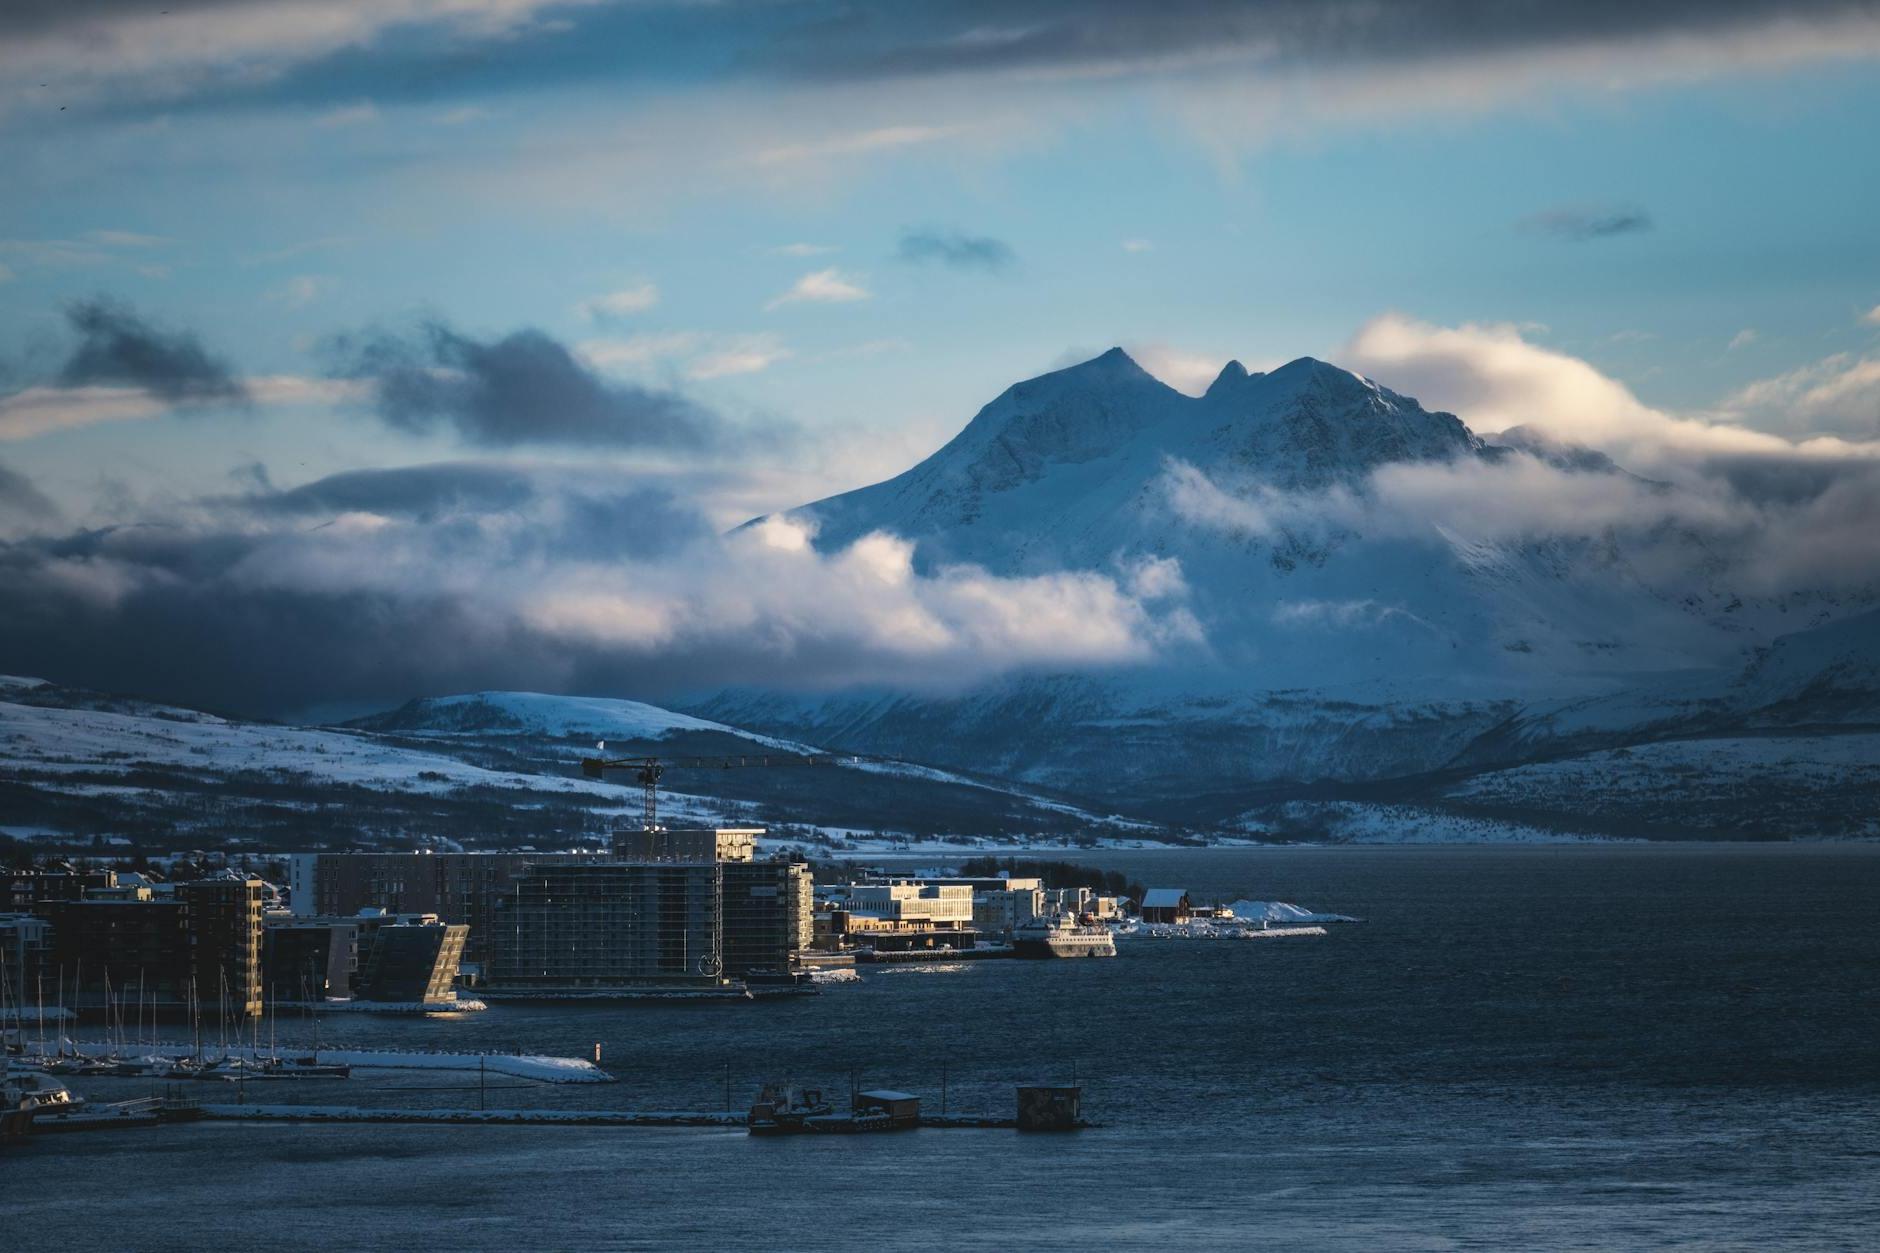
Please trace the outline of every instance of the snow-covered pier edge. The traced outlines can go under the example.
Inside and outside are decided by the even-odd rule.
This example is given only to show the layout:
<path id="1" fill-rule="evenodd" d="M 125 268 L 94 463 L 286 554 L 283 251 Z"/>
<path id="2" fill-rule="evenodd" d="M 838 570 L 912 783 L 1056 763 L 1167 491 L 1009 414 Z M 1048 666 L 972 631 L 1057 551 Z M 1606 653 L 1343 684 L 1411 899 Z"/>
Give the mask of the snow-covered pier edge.
<path id="1" fill-rule="evenodd" d="M 556 1125 L 644 1127 L 743 1127 L 744 1115 L 724 1112 L 509 1109 L 396 1109 L 306 1104 L 267 1105 L 222 1103 L 201 1105 L 203 1119 L 223 1121 L 280 1121 L 306 1123 L 336 1123 Z"/>
<path id="2" fill-rule="evenodd" d="M 400 1109 L 308 1104 L 269 1104 L 201 1104 L 199 1113 L 204 1120 L 250 1122 L 499 1125 L 744 1128 L 747 1116 L 739 1113 L 712 1111 L 648 1111 L 515 1109 Z M 1014 1129 L 1019 1125 L 1015 1116 L 922 1114 L 918 1126 L 928 1129 Z M 1100 1125 L 1080 1119 L 1078 1127 L 1086 1128 Z"/>
<path id="3" fill-rule="evenodd" d="M 402 1015 L 429 1015 L 487 1011 L 488 1005 L 480 999 L 463 998 L 446 1001 L 395 1002 L 352 1000 L 337 1000 L 278 1002 L 272 1007 L 277 1011 L 296 1013 L 368 1013 Z"/>
<path id="4" fill-rule="evenodd" d="M 513 1053 L 458 1053 L 392 1049 L 368 1049 L 320 1048 L 314 1054 L 319 1062 L 361 1069 L 411 1069 L 483 1072 L 559 1084 L 616 1083 L 618 1078 L 586 1059 Z M 101 1057 L 126 1054 L 144 1057 L 178 1058 L 196 1055 L 194 1047 L 174 1044 L 143 1044 L 119 1046 L 104 1042 L 65 1042 L 64 1047 L 87 1056 Z M 231 1057 L 259 1059 L 272 1055 L 274 1050 L 235 1045 L 225 1050 Z M 305 1055 L 309 1050 L 285 1045 L 278 1051 L 284 1055 Z M 219 1046 L 209 1046 L 203 1051 L 219 1056 L 225 1051 Z"/>

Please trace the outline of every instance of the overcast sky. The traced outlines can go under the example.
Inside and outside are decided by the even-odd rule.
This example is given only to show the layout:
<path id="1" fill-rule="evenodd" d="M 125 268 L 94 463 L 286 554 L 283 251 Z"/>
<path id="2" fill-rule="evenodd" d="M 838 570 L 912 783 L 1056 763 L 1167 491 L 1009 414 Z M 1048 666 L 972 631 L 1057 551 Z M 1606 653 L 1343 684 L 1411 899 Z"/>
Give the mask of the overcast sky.
<path id="1" fill-rule="evenodd" d="M 239 500 L 276 518 L 342 498 L 367 517 L 383 492 L 514 510 L 549 481 L 588 500 L 686 501 L 654 522 L 688 535 L 894 474 L 937 446 L 1009 383 L 1119 343 L 1173 386 L 1196 391 L 1232 356 L 1257 369 L 1310 353 L 1349 365 L 1489 431 L 1528 421 L 1647 462 L 1671 442 L 1862 449 L 1880 434 L 1880 171 L 1869 150 L 1880 102 L 1880 4 L 1732 0 L 1608 3 L 966 0 L 894 3 L 481 0 L 14 0 L 0 14 L 0 395 L 0 535 L 44 543 L 111 525 L 180 524 Z M 571 682 L 565 663 L 543 660 L 541 681 Z"/>

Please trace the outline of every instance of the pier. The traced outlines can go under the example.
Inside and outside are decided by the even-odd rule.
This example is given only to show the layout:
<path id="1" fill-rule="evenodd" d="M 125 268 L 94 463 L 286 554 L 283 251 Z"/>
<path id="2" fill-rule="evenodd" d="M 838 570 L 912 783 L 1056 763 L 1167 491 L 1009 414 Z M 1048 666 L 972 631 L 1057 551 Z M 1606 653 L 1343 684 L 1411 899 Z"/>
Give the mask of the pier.
<path id="1" fill-rule="evenodd" d="M 859 964 L 951 963 L 949 962 L 1011 958 L 1017 954 L 1010 944 L 978 944 L 971 948 L 939 948 L 889 951 L 861 949 L 854 952 L 853 958 Z"/>
<path id="2" fill-rule="evenodd" d="M 462 1108 L 406 1109 L 313 1105 L 208 1104 L 201 1106 L 203 1119 L 215 1121 L 322 1123 L 348 1123 L 658 1127 L 715 1127 L 742 1128 L 746 1119 L 741 1114 L 711 1111 L 639 1111 L 527 1109 L 487 1110 Z"/>

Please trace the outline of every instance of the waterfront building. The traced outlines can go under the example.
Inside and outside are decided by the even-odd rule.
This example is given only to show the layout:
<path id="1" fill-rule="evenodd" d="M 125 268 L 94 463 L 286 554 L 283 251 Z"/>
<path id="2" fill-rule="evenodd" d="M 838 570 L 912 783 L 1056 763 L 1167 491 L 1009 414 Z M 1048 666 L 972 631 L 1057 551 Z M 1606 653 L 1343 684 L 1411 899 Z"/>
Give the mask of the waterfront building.
<path id="1" fill-rule="evenodd" d="M 434 914 L 447 923 L 460 923 L 470 927 L 464 959 L 485 966 L 495 961 L 496 912 L 520 875 L 535 867 L 608 861 L 657 862 L 750 861 L 762 828 L 631 831 L 615 836 L 613 857 L 589 853 L 544 853 L 528 851 L 434 853 L 421 851 L 299 854 L 288 857 L 289 909 L 302 917 L 351 917 L 368 908 L 396 914 Z"/>
<path id="2" fill-rule="evenodd" d="M 257 1018 L 262 1012 L 261 946 L 263 883 L 258 879 L 231 876 L 169 885 L 163 894 L 148 886 L 114 885 L 95 889 L 100 895 L 43 902 L 33 911 L 50 925 L 50 942 L 42 951 L 38 975 L 59 988 L 66 1007 L 92 1013 L 126 1002 L 138 1002 L 155 1012 L 180 1012 L 198 1004 L 206 1014 L 223 1013 L 234 1019 Z"/>
<path id="3" fill-rule="evenodd" d="M 436 1003 L 452 999 L 469 928 L 462 924 L 445 924 L 433 915 L 363 918 L 356 931 L 360 951 L 355 996 L 360 1000 L 397 1003 Z"/>
<path id="4" fill-rule="evenodd" d="M 732 978 L 785 975 L 794 969 L 798 954 L 812 946 L 814 884 L 808 864 L 798 862 L 725 861 L 722 865 L 721 891 L 723 971 Z"/>
<path id="5" fill-rule="evenodd" d="M 1007 888 L 975 892 L 973 899 L 973 926 L 981 935 L 1008 936 L 1016 929 L 1043 913 L 1045 893 L 1037 887 Z"/>
<path id="6" fill-rule="evenodd" d="M 532 865 L 592 860 L 592 856 L 525 852 L 454 853 L 402 852 L 300 854 L 288 857 L 290 910 L 297 916 L 350 918 L 369 908 L 393 914 L 434 914 L 444 921 L 469 926 L 466 959 L 484 963 L 491 960 L 497 902 L 508 893 L 515 878 Z"/>
<path id="7" fill-rule="evenodd" d="M 297 915 L 346 917 L 357 923 L 360 910 L 419 911 L 469 928 L 462 955 L 481 969 L 491 990 L 576 990 L 676 984 L 714 986 L 728 979 L 788 975 L 810 939 L 813 884 L 806 864 L 755 861 L 759 828 L 624 831 L 613 840 L 614 855 L 517 853 L 415 853 L 309 854 L 290 859 L 291 901 Z M 366 938 L 361 936 L 360 966 L 368 966 Z"/>
<path id="8" fill-rule="evenodd" d="M 974 926 L 974 896 L 972 887 L 964 883 L 930 883 L 908 880 L 893 881 L 850 885 L 845 897 L 845 907 L 831 912 L 829 921 L 830 947 L 866 946 L 882 952 L 932 948 L 971 948 L 978 938 Z"/>
<path id="9" fill-rule="evenodd" d="M 538 865 L 516 879 L 498 910 L 490 986 L 492 990 L 546 994 L 618 990 L 638 987 L 709 988 L 721 985 L 724 977 L 720 923 L 721 863 L 604 863 Z"/>
<path id="10" fill-rule="evenodd" d="M 1141 907 L 1141 919 L 1146 923 L 1181 923 L 1190 920 L 1193 911 L 1192 903 L 1187 893 L 1181 889 L 1150 889 L 1145 892 Z"/>
<path id="11" fill-rule="evenodd" d="M 265 977 L 270 997 L 278 1001 L 297 1002 L 343 999 L 400 1003 L 435 1002 L 453 999 L 469 928 L 462 924 L 446 924 L 432 914 L 393 915 L 372 909 L 344 918 L 302 918 L 281 914 L 269 916 L 264 933 Z"/>
<path id="12" fill-rule="evenodd" d="M 358 966 L 358 930 L 355 919 L 303 919 L 288 915 L 269 915 L 264 919 L 263 964 L 266 993 L 271 1003 L 317 1002 L 350 995 Z"/>
<path id="13" fill-rule="evenodd" d="M 0 914 L 0 986 L 7 991 L 2 1001 L 20 1006 L 33 1004 L 38 993 L 37 982 L 42 963 L 42 956 L 50 941 L 50 924 L 43 918 L 27 913 Z"/>

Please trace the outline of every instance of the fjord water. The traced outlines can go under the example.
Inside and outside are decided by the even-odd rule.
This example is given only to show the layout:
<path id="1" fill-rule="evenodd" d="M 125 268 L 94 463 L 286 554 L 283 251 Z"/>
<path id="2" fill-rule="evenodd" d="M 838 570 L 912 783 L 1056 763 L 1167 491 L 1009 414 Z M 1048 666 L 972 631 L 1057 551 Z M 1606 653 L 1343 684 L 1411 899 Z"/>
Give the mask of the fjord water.
<path id="1" fill-rule="evenodd" d="M 43 1141 L 0 1155 L 0 1246 L 170 1249 L 836 1247 L 1112 1247 L 1292 1243 L 1307 1247 L 1873 1247 L 1880 1239 L 1880 847 L 1799 845 L 1263 849 L 1085 855 L 1152 885 L 1186 887 L 1200 899 L 1274 898 L 1369 919 L 1316 939 L 1126 943 L 1116 961 L 979 963 L 885 970 L 807 1001 L 739 1006 L 498 1008 L 456 1021 L 328 1019 L 326 1041 L 589 1054 L 598 1040 L 618 1086 L 492 1090 L 490 1106 L 709 1108 L 745 1103 L 760 1077 L 908 1088 L 956 1110 L 1009 1110 L 1013 1082 L 1078 1077 L 1102 1129 L 1067 1137 L 941 1130 L 877 1137 L 760 1140 L 721 1130 L 210 1125 Z M 475 1076 L 377 1072 L 355 1081 L 250 1087 L 250 1100 L 475 1106 Z"/>

